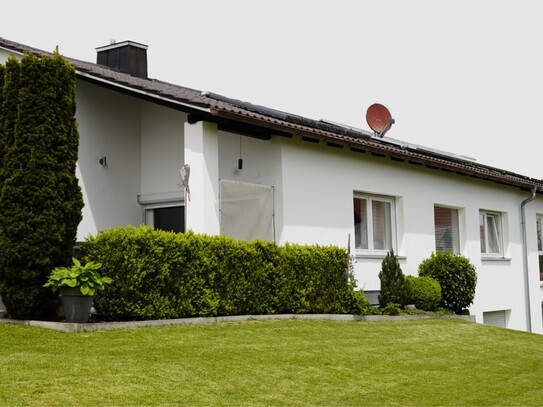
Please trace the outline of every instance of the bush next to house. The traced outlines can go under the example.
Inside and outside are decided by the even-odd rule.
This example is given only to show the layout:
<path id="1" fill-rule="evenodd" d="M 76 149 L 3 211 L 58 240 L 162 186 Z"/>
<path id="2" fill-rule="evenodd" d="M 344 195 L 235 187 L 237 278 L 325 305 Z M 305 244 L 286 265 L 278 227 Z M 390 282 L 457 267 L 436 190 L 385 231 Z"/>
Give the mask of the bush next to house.
<path id="1" fill-rule="evenodd" d="M 472 304 L 475 294 L 475 290 L 477 281 L 477 277 L 475 268 L 466 257 L 446 251 L 444 252 L 439 251 L 432 253 L 430 258 L 423 260 L 419 267 L 419 276 L 425 276 L 434 278 L 439 282 L 442 291 L 441 306 L 454 312 L 458 312 Z"/>
<path id="2" fill-rule="evenodd" d="M 402 288 L 404 280 L 404 275 L 396 255 L 393 250 L 390 250 L 382 262 L 382 267 L 379 274 L 380 284 L 380 293 L 378 299 L 380 307 L 383 308 L 391 303 L 396 304 L 400 304 L 402 300 Z"/>
<path id="3" fill-rule="evenodd" d="M 252 242 L 236 241 L 228 237 L 199 235 L 190 232 L 179 234 L 155 230 L 147 226 L 134 227 L 121 227 L 104 231 L 82 243 L 81 250 L 85 259 L 102 263 L 102 272 L 114 281 L 96 294 L 95 305 L 102 318 L 113 320 L 134 320 L 226 315 L 294 313 L 347 313 L 363 310 L 369 306 L 362 292 L 356 292 L 348 268 L 348 255 L 342 248 L 292 245 L 281 246 L 257 240 Z"/>
<path id="4" fill-rule="evenodd" d="M 417 309 L 427 311 L 436 311 L 440 304 L 441 298 L 441 287 L 438 281 L 430 277 L 424 277 L 406 276 L 404 282 L 402 289 L 403 301 L 403 305 L 413 304 Z"/>
<path id="5" fill-rule="evenodd" d="M 0 205 L 3 209 L 0 213 L 0 295 L 11 317 L 25 319 L 42 317 L 54 312 L 57 303 L 55 294 L 43 286 L 52 268 L 69 265 L 83 205 L 82 195 L 75 174 L 79 140 L 75 116 L 75 69 L 61 57 L 57 50 L 51 57 L 39 57 L 26 53 L 19 62 L 13 55 L 0 70 Z"/>

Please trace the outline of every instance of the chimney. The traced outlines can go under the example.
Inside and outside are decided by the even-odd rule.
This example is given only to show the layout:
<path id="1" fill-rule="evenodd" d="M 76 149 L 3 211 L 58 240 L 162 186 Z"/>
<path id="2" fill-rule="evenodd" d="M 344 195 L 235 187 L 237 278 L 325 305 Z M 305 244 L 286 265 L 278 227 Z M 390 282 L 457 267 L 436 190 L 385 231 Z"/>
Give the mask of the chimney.
<path id="1" fill-rule="evenodd" d="M 96 48 L 97 54 L 97 64 L 109 67 L 131 75 L 137 77 L 147 79 L 147 46 L 142 44 L 131 41 L 125 41 L 117 43 L 113 39 L 109 45 Z"/>

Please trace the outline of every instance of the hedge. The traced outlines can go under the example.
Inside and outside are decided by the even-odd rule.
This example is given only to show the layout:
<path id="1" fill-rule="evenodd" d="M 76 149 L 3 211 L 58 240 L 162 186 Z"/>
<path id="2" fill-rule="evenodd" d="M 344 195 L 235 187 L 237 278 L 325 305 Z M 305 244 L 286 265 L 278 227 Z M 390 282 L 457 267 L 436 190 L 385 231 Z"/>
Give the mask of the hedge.
<path id="1" fill-rule="evenodd" d="M 81 243 L 81 253 L 86 261 L 91 260 L 102 263 L 102 273 L 114 281 L 95 296 L 95 308 L 105 320 L 137 320 L 175 318 L 202 316 L 295 313 L 359 313 L 369 306 L 361 292 L 355 292 L 353 280 L 348 271 L 348 255 L 344 249 L 333 247 L 290 245 L 280 246 L 262 241 L 236 241 L 229 237 L 200 235 L 190 232 L 180 234 L 156 230 L 147 226 L 130 226 L 105 230 Z"/>

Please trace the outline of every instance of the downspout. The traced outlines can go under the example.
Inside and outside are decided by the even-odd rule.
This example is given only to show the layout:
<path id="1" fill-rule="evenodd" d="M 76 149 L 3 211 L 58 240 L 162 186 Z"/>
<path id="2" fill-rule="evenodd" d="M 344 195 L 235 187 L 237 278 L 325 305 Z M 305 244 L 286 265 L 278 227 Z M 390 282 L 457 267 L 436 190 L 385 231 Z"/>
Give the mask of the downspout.
<path id="1" fill-rule="evenodd" d="M 526 307 L 527 329 L 528 332 L 532 332 L 531 302 L 530 293 L 529 275 L 528 258 L 527 236 L 525 206 L 530 202 L 535 199 L 536 196 L 537 186 L 534 186 L 531 193 L 531 196 L 523 201 L 522 200 L 521 207 L 521 227 L 522 237 L 523 259 L 524 272 L 525 294 Z"/>

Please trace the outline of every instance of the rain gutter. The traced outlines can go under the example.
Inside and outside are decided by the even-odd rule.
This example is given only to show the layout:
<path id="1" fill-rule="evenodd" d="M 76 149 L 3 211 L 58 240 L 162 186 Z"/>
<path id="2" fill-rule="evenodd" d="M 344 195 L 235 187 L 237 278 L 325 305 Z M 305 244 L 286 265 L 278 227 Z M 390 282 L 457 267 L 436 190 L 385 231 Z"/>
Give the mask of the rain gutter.
<path id="1" fill-rule="evenodd" d="M 536 198 L 537 186 L 534 186 L 531 192 L 531 196 L 523 201 L 522 200 L 521 207 L 521 222 L 522 242 L 523 256 L 524 278 L 525 292 L 526 314 L 527 331 L 532 333 L 531 299 L 530 294 L 529 274 L 528 259 L 527 234 L 526 225 L 526 221 L 525 206 Z"/>

